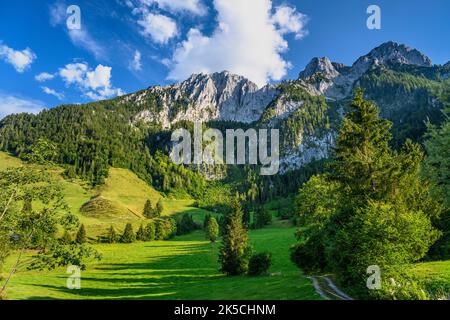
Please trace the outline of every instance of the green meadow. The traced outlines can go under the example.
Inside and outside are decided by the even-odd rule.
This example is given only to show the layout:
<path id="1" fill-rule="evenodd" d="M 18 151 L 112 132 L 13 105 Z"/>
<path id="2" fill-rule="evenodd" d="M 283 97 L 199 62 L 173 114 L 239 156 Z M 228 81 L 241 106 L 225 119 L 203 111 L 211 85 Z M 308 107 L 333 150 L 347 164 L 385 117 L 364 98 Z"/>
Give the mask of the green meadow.
<path id="1" fill-rule="evenodd" d="M 212 244 L 204 240 L 204 234 L 200 231 L 168 241 L 161 241 L 129 244 L 95 245 L 95 248 L 102 252 L 103 259 L 90 265 L 81 275 L 81 290 L 69 290 L 66 286 L 67 276 L 66 269 L 62 268 L 50 271 L 20 271 L 13 277 L 7 299 L 197 299 L 201 300 L 209 299 L 320 299 L 311 283 L 289 259 L 289 247 L 294 241 L 294 228 L 274 227 L 250 232 L 250 237 L 255 251 L 270 250 L 273 254 L 273 263 L 268 276 L 256 277 L 226 277 L 220 273 L 217 259 L 220 243 Z M 12 257 L 6 267 L 12 263 Z"/>

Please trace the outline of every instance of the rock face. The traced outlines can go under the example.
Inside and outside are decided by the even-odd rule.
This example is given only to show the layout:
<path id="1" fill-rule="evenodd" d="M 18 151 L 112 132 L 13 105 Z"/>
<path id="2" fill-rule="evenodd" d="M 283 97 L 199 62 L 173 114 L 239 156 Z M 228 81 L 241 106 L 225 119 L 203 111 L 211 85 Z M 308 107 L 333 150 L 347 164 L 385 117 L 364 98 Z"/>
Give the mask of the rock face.
<path id="1" fill-rule="evenodd" d="M 267 105 L 274 99 L 278 92 L 275 86 L 269 85 L 259 89 L 257 85 L 243 77 L 226 72 L 207 74 L 195 74 L 185 81 L 181 83 L 166 87 L 157 86 L 149 88 L 146 92 L 127 98 L 139 104 L 145 102 L 145 97 L 150 94 L 155 94 L 159 97 L 160 111 L 156 113 L 149 110 L 143 111 L 134 117 L 136 121 L 157 122 L 168 128 L 174 123 L 184 120 L 205 122 L 215 120 L 249 123 L 256 121 L 260 118 Z M 181 109 L 176 107 L 183 105 Z"/>

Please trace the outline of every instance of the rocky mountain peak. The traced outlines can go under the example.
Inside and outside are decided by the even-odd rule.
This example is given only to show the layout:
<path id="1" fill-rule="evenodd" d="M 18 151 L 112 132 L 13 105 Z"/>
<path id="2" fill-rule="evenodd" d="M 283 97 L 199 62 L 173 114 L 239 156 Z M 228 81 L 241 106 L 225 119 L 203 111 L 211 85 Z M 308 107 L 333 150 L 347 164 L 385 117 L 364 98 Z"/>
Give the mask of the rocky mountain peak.
<path id="1" fill-rule="evenodd" d="M 328 78 L 333 78 L 339 75 L 339 73 L 336 69 L 336 67 L 340 68 L 340 64 L 336 64 L 331 62 L 327 57 L 320 57 L 322 58 L 315 57 L 309 62 L 304 71 L 301 72 L 299 76 L 300 79 L 305 79 L 309 78 L 315 74 L 320 73 L 324 76 Z"/>
<path id="2" fill-rule="evenodd" d="M 407 64 L 427 67 L 432 66 L 432 61 L 426 56 L 419 51 L 413 48 L 411 48 L 403 44 L 399 44 L 395 42 L 390 41 L 382 44 L 374 49 L 368 54 L 360 58 L 355 62 L 354 67 L 363 64 L 371 64 L 380 65 L 388 63 L 394 63 Z"/>

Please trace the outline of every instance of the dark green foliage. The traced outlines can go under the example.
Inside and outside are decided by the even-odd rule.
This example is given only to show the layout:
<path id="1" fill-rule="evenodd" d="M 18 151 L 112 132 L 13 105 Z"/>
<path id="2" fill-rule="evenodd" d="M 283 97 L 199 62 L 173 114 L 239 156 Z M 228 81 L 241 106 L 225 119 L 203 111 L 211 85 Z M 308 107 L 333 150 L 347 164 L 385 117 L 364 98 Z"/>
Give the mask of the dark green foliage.
<path id="1" fill-rule="evenodd" d="M 172 238 L 176 235 L 177 231 L 177 225 L 175 220 L 171 218 L 166 218 L 162 219 L 155 219 L 155 240 L 167 240 Z"/>
<path id="2" fill-rule="evenodd" d="M 113 226 L 111 226 L 108 230 L 108 232 L 106 238 L 106 242 L 112 244 L 117 242 L 118 240 L 118 236 Z"/>
<path id="3" fill-rule="evenodd" d="M 157 202 L 157 203 L 155 211 L 156 211 L 156 216 L 159 217 L 162 215 L 164 208 L 164 206 L 161 199 Z"/>
<path id="4" fill-rule="evenodd" d="M 144 236 L 143 241 L 154 241 L 155 239 L 155 223 L 152 221 L 150 221 L 146 226 L 144 229 Z"/>
<path id="5" fill-rule="evenodd" d="M 86 243 L 87 239 L 86 232 L 84 224 L 82 224 L 79 229 L 76 235 L 75 241 L 79 244 L 82 244 Z"/>
<path id="6" fill-rule="evenodd" d="M 136 233 L 136 240 L 140 241 L 144 241 L 145 239 L 145 234 L 143 225 L 141 224 L 137 232 Z"/>
<path id="7" fill-rule="evenodd" d="M 123 233 L 120 239 L 120 242 L 123 243 L 131 243 L 135 242 L 136 238 L 131 223 L 127 223 Z"/>
<path id="8" fill-rule="evenodd" d="M 248 264 L 251 253 L 251 249 L 248 243 L 248 236 L 247 231 L 244 227 L 242 221 L 242 216 L 243 214 L 238 200 L 234 200 L 232 204 L 232 212 L 225 217 L 225 225 L 221 249 L 219 255 L 219 262 L 221 265 L 221 271 L 227 275 L 241 275 L 246 273 L 248 269 Z"/>
<path id="9" fill-rule="evenodd" d="M 155 209 L 154 209 L 150 200 L 147 200 L 145 204 L 143 212 L 143 216 L 149 219 L 156 217 L 155 214 Z"/>
<path id="10" fill-rule="evenodd" d="M 200 229 L 200 226 L 195 223 L 191 214 L 185 214 L 180 218 L 182 219 L 177 220 L 177 235 L 182 235 L 187 234 L 195 230 Z"/>
<path id="11" fill-rule="evenodd" d="M 251 276 L 256 276 L 265 275 L 267 274 L 272 262 L 272 257 L 271 253 L 267 252 L 262 252 L 264 253 L 258 253 L 251 256 L 249 263 L 248 274 Z"/>
<path id="12" fill-rule="evenodd" d="M 436 259 L 450 259 L 450 133 L 449 108 L 445 115 L 446 120 L 440 128 L 429 124 L 429 130 L 426 136 L 425 146 L 427 154 L 423 167 L 423 175 L 431 181 L 430 191 L 434 198 L 441 202 L 444 208 L 440 218 L 435 222 L 435 226 L 444 233 L 442 238 L 437 241 L 430 250 L 429 257 Z M 447 95 L 446 102 L 450 103 Z"/>
<path id="13" fill-rule="evenodd" d="M 254 219 L 253 228 L 258 229 L 262 228 L 268 225 L 272 222 L 272 215 L 262 204 L 255 209 L 254 214 Z"/>
<path id="14" fill-rule="evenodd" d="M 205 230 L 206 239 L 207 239 L 213 243 L 216 241 L 219 235 L 219 225 L 214 217 L 211 217 L 208 221 Z"/>

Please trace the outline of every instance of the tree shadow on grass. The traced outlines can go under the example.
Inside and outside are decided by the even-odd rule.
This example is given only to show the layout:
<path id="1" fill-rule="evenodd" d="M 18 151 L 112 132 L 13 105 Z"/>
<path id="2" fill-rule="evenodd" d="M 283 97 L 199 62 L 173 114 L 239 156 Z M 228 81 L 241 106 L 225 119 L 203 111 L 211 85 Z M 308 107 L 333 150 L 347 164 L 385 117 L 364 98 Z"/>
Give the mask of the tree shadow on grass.
<path id="1" fill-rule="evenodd" d="M 148 257 L 148 262 L 130 263 L 111 263 L 97 266 L 81 275 L 81 290 L 70 290 L 63 286 L 67 277 L 60 276 L 62 286 L 48 284 L 34 285 L 54 291 L 58 291 L 62 293 L 72 295 L 74 299 L 90 299 L 94 298 L 105 299 L 172 299 L 177 297 L 179 292 L 187 290 L 190 286 L 223 276 L 218 273 L 218 265 L 212 263 L 209 255 L 214 253 L 204 249 L 205 245 L 188 245 L 179 250 L 171 250 L 170 255 L 161 255 Z M 36 297 L 30 299 L 51 299 L 48 297 Z"/>

